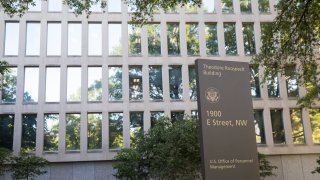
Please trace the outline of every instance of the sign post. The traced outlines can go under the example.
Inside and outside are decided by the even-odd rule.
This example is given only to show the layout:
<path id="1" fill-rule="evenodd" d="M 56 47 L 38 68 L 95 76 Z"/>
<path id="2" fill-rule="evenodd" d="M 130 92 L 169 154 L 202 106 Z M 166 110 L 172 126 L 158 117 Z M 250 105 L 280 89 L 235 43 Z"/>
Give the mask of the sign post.
<path id="1" fill-rule="evenodd" d="M 260 180 L 259 175 L 257 149 L 255 138 L 253 115 L 252 99 L 250 94 L 249 81 L 249 67 L 248 63 L 227 61 L 207 60 L 197 59 L 196 64 L 198 95 L 198 106 L 200 121 L 200 137 L 202 164 L 202 172 L 205 180 Z"/>

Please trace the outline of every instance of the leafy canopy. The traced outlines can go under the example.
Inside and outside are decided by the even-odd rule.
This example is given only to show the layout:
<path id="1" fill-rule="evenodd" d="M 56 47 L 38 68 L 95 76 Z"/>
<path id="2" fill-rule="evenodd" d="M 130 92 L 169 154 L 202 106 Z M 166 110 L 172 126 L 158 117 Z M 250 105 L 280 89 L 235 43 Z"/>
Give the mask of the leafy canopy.
<path id="1" fill-rule="evenodd" d="M 319 55 L 320 41 L 320 4 L 318 0 L 279 0 L 277 5 L 275 7 L 278 13 L 278 15 L 272 23 L 263 26 L 261 39 L 262 43 L 261 52 L 253 58 L 252 63 L 257 64 L 264 67 L 264 80 L 277 76 L 278 73 L 285 75 L 285 71 L 288 66 L 296 65 L 297 71 L 297 78 L 299 84 L 306 87 L 307 91 L 306 96 L 300 99 L 299 104 L 303 106 L 310 106 L 317 96 L 320 91 L 319 76 L 318 78 L 319 72 L 317 63 L 320 59 Z"/>
<path id="2" fill-rule="evenodd" d="M 13 180 L 14 179 L 34 179 L 34 177 L 47 173 L 47 171 L 43 169 L 48 165 L 48 161 L 46 159 L 39 157 L 38 157 L 34 155 L 22 154 L 19 156 L 13 156 L 11 162 L 11 166 L 10 170 L 12 173 Z"/>

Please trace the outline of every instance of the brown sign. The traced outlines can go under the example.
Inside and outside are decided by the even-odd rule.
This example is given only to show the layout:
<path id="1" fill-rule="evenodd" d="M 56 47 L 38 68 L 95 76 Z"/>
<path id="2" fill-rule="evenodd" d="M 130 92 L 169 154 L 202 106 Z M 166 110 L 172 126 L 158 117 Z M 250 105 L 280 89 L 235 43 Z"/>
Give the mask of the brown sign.
<path id="1" fill-rule="evenodd" d="M 259 174 L 257 152 L 257 148 L 255 138 L 253 115 L 252 99 L 250 94 L 249 77 L 249 67 L 248 63 L 227 61 L 207 60 L 197 59 L 196 63 L 198 94 L 198 105 L 200 121 L 200 135 L 203 177 L 207 180 L 259 180 Z"/>

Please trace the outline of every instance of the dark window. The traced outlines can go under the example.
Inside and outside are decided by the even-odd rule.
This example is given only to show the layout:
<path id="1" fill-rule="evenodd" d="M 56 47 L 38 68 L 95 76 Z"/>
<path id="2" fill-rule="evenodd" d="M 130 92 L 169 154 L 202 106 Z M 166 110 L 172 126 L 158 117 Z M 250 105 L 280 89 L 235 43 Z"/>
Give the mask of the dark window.
<path id="1" fill-rule="evenodd" d="M 35 114 L 25 114 L 23 115 L 22 116 L 22 126 L 21 151 L 24 152 L 31 152 L 36 150 L 36 138 L 37 120 L 37 115 Z"/>
<path id="2" fill-rule="evenodd" d="M 111 149 L 115 149 L 122 148 L 123 146 L 123 113 L 117 112 L 111 112 L 113 113 L 109 113 L 109 148 Z"/>
<path id="3" fill-rule="evenodd" d="M 264 127 L 263 110 L 254 110 L 254 119 L 255 127 L 256 139 L 256 143 L 259 144 L 266 144 L 265 131 Z"/>
<path id="4" fill-rule="evenodd" d="M 272 131 L 273 136 L 274 144 L 284 144 L 286 143 L 285 138 L 284 126 L 283 125 L 282 109 L 273 109 L 275 110 L 270 110 L 271 115 Z"/>
<path id="5" fill-rule="evenodd" d="M 13 146 L 13 142 L 14 126 L 14 115 L 12 114 L 1 114 L 0 117 L 0 147 L 5 148 L 11 150 L 12 150 Z"/>

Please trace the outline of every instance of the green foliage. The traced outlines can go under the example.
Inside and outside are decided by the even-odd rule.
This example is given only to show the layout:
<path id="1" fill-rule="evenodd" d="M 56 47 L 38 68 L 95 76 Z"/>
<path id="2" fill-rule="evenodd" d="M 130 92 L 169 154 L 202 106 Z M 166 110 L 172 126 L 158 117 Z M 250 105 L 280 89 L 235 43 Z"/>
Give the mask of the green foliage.
<path id="1" fill-rule="evenodd" d="M 137 151 L 131 148 L 124 148 L 119 152 L 115 158 L 116 161 L 122 161 L 113 165 L 115 169 L 119 169 L 115 175 L 116 178 L 122 179 L 126 178 L 127 179 L 147 179 L 148 175 L 148 173 L 144 173 L 143 168 L 144 167 L 141 163 L 142 163 L 141 158 L 142 160 L 141 154 Z"/>
<path id="2" fill-rule="evenodd" d="M 320 156 L 319 159 L 316 160 L 317 164 L 318 164 L 318 168 L 317 166 L 316 169 L 313 171 L 312 172 L 313 174 L 318 173 L 320 174 Z"/>
<path id="3" fill-rule="evenodd" d="M 134 140 L 135 147 L 121 149 L 117 156 L 114 158 L 115 162 L 114 167 L 117 171 L 114 177 L 121 179 L 151 179 L 149 178 L 158 179 L 201 179 L 200 166 L 201 159 L 200 156 L 200 146 L 198 140 L 198 124 L 197 120 L 187 117 L 175 121 L 173 124 L 169 118 L 164 118 L 156 122 L 155 126 L 146 133 L 141 132 L 136 135 Z M 259 154 L 260 172 L 261 177 L 275 175 L 271 172 L 277 167 L 269 165 L 270 163 L 263 154 Z"/>
<path id="4" fill-rule="evenodd" d="M 4 148 L 0 148 L 0 176 L 4 174 L 6 172 L 12 172 L 12 178 L 15 179 L 35 179 L 33 178 L 39 175 L 41 175 L 46 173 L 47 172 L 43 169 L 48 165 L 49 162 L 45 159 L 41 157 L 37 157 L 37 156 L 24 153 L 23 152 L 20 156 L 16 156 L 12 155 L 10 150 Z"/>
<path id="5" fill-rule="evenodd" d="M 1 82 L 4 80 L 2 79 L 3 75 L 6 75 L 4 74 L 9 72 L 9 64 L 5 61 L 0 61 L 0 82 Z M 2 83 L 0 83 L 0 89 L 2 87 Z"/>
<path id="6" fill-rule="evenodd" d="M 12 16 L 16 14 L 20 16 L 21 17 L 28 9 L 28 5 L 33 5 L 34 7 L 35 3 L 34 0 L 0 0 L 0 4 L 3 9 L 5 13 L 12 17 Z"/>
<path id="7" fill-rule="evenodd" d="M 317 98 L 320 91 L 319 74 L 317 60 L 319 60 L 320 32 L 320 3 L 316 0 L 279 0 L 277 5 L 275 7 L 278 13 L 278 15 L 270 25 L 262 27 L 262 34 L 261 39 L 262 43 L 261 52 L 253 58 L 252 63 L 257 64 L 264 67 L 264 80 L 267 77 L 275 77 L 278 73 L 284 75 L 285 75 L 285 70 L 288 65 L 295 64 L 297 65 L 298 73 L 298 83 L 303 86 L 307 87 L 307 95 L 298 102 L 303 107 L 311 106 L 314 101 Z"/>
<path id="8" fill-rule="evenodd" d="M 149 130 L 146 134 L 140 133 L 135 136 L 136 137 L 135 141 L 136 147 L 128 149 L 122 149 L 114 160 L 118 161 L 113 167 L 119 171 L 114 175 L 118 178 L 141 179 L 155 178 L 162 179 L 194 179 L 199 176 L 200 160 L 200 150 L 197 133 L 197 121 L 187 118 L 173 123 L 168 119 L 159 120 L 153 128 Z"/>
<path id="9" fill-rule="evenodd" d="M 268 176 L 275 176 L 275 174 L 273 172 L 274 169 L 278 169 L 277 168 L 276 166 L 272 166 L 268 160 L 267 160 L 265 155 L 260 153 L 258 153 L 259 164 L 260 176 L 262 178 L 264 178 Z"/>
<path id="10" fill-rule="evenodd" d="M 0 176 L 1 176 L 6 172 L 9 170 L 9 162 L 11 154 L 10 150 L 9 150 L 5 148 L 0 148 Z"/>
<path id="11" fill-rule="evenodd" d="M 10 70 L 8 68 L 9 66 L 9 64 L 5 61 L 0 61 L 0 74 L 3 75 Z"/>
<path id="12" fill-rule="evenodd" d="M 39 175 L 45 174 L 47 172 L 43 169 L 48 165 L 48 161 L 46 159 L 39 157 L 38 157 L 34 155 L 22 154 L 19 156 L 13 156 L 11 159 L 11 166 L 10 170 L 12 173 L 13 180 L 14 179 L 35 179 L 33 178 Z"/>
<path id="13" fill-rule="evenodd" d="M 200 7 L 201 5 L 201 0 L 164 0 L 166 1 L 160 0 L 124 0 L 129 6 L 130 9 L 130 6 L 133 11 L 134 9 L 132 20 L 136 23 L 141 24 L 145 24 L 151 20 L 152 20 L 153 16 L 154 13 L 158 12 L 159 9 L 164 9 L 165 11 L 170 10 L 173 8 L 171 7 L 183 6 L 187 5 L 189 7 L 196 7 L 196 6 Z"/>

